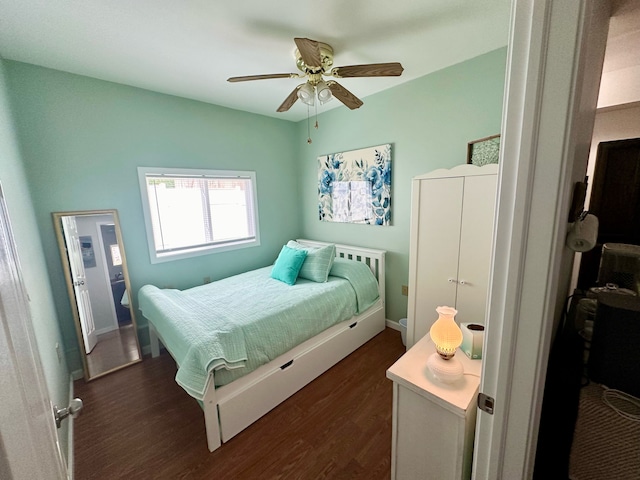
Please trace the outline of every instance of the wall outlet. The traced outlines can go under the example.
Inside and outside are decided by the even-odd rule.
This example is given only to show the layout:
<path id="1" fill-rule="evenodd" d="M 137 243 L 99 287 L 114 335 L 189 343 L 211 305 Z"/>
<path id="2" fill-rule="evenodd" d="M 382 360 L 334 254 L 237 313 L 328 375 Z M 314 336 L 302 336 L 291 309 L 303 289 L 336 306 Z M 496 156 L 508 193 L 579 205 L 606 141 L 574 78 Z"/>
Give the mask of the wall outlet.
<path id="1" fill-rule="evenodd" d="M 407 296 L 408 296 L 408 286 L 406 285 L 402 285 L 402 295 Z"/>
<path id="2" fill-rule="evenodd" d="M 207 284 L 211 283 L 211 277 L 209 276 L 203 278 L 203 284 Z"/>

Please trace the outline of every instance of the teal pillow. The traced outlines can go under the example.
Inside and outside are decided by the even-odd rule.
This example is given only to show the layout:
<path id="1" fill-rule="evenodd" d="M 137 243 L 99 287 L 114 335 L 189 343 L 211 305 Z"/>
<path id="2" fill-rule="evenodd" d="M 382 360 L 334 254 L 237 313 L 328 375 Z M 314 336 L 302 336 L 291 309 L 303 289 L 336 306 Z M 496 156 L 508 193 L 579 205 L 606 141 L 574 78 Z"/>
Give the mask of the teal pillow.
<path id="1" fill-rule="evenodd" d="M 271 273 L 271 278 L 281 281 L 290 285 L 295 284 L 297 278 L 300 270 L 307 255 L 307 252 L 303 250 L 299 250 L 283 246 L 273 267 Z"/>
<path id="2" fill-rule="evenodd" d="M 323 247 L 308 247 L 292 240 L 287 243 L 287 247 L 298 250 L 306 251 L 307 255 L 301 268 L 298 276 L 312 281 L 322 283 L 327 281 L 335 256 L 335 245 L 331 244 Z"/>

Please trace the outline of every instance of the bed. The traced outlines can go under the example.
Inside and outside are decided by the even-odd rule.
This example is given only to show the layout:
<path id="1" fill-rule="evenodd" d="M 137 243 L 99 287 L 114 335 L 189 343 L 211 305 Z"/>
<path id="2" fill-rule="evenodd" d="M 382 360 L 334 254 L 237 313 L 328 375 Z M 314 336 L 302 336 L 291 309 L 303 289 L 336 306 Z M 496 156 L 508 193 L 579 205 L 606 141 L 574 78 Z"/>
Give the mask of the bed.
<path id="1" fill-rule="evenodd" d="M 333 264 L 326 282 L 299 277 L 292 286 L 270 278 L 271 266 L 238 275 L 209 284 L 181 291 L 146 285 L 140 289 L 138 296 L 140 310 L 148 322 L 152 356 L 159 356 L 161 343 L 177 362 L 176 382 L 201 404 L 204 413 L 208 450 L 213 451 L 376 335 L 385 329 L 385 251 L 336 244 Z M 301 239 L 290 242 L 311 252 L 333 249 L 333 244 Z M 209 330 L 212 323 L 217 326 L 215 333 Z M 248 310 L 247 305 L 259 307 Z"/>

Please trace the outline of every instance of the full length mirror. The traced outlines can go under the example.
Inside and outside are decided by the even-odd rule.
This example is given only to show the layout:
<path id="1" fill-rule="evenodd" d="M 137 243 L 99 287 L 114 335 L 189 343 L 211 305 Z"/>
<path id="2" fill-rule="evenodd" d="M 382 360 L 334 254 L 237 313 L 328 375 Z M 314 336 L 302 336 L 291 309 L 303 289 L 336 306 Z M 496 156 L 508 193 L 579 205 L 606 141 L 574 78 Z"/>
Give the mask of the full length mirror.
<path id="1" fill-rule="evenodd" d="M 85 379 L 90 380 L 140 361 L 142 357 L 138 339 L 134 312 L 130 305 L 130 284 L 117 210 L 85 211 L 56 212 L 52 214 L 72 311 L 74 316 L 80 349 L 82 353 Z"/>

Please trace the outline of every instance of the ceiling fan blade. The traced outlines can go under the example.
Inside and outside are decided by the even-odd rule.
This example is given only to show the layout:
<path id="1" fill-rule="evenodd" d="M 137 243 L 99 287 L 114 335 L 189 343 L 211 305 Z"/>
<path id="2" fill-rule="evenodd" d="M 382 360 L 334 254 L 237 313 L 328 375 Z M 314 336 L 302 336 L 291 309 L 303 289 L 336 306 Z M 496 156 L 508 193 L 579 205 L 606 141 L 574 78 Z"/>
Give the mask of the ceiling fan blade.
<path id="1" fill-rule="evenodd" d="M 303 61 L 309 67 L 318 67 L 322 66 L 322 60 L 319 43 L 317 41 L 306 38 L 294 38 L 297 47 Z"/>
<path id="2" fill-rule="evenodd" d="M 300 75 L 293 73 L 283 73 L 281 74 L 270 74 L 256 75 L 244 76 L 232 77 L 228 78 L 227 82 L 239 82 L 246 81 L 267 79 L 282 78 L 296 78 Z"/>
<path id="3" fill-rule="evenodd" d="M 278 106 L 277 112 L 283 112 L 288 111 L 291 107 L 297 100 L 298 98 L 297 93 L 300 87 L 300 85 L 298 85 L 288 96 L 279 107 Z"/>
<path id="4" fill-rule="evenodd" d="M 358 77 L 394 76 L 400 76 L 404 70 L 401 64 L 397 62 L 392 62 L 390 63 L 364 64 L 348 66 L 336 67 L 331 70 L 331 74 L 337 78 Z"/>
<path id="5" fill-rule="evenodd" d="M 336 98 L 349 108 L 353 110 L 358 108 L 363 105 L 363 102 L 341 85 L 334 81 L 328 81 L 327 84 L 333 95 Z"/>

